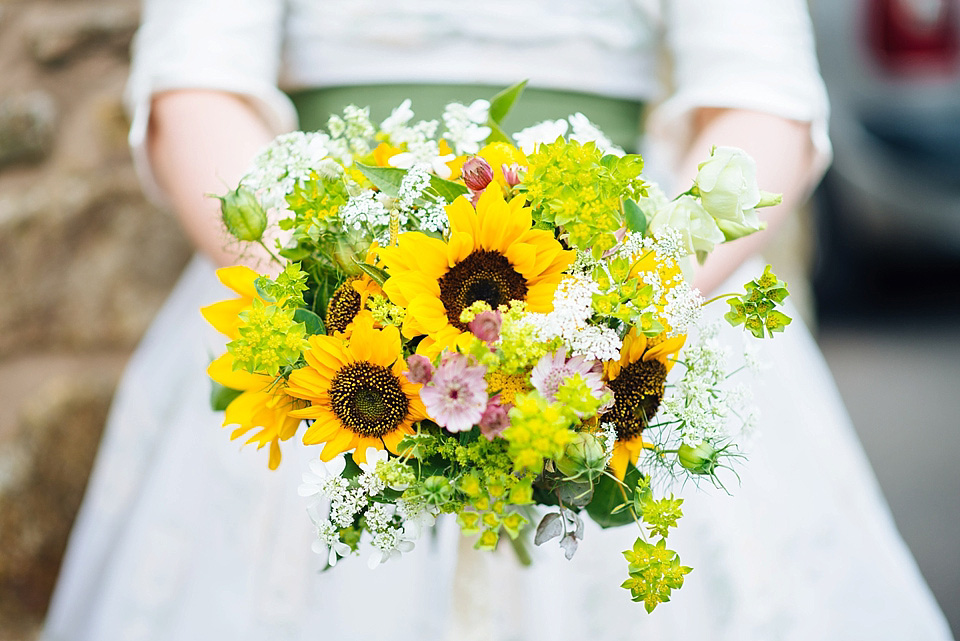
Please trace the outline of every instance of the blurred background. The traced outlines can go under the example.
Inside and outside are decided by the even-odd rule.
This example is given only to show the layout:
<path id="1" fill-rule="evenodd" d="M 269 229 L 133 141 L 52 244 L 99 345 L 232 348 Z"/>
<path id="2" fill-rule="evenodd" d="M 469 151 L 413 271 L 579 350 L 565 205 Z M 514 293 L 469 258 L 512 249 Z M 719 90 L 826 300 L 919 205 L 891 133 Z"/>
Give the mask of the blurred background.
<path id="1" fill-rule="evenodd" d="M 125 362 L 188 258 L 189 251 L 172 218 L 143 201 L 125 143 L 127 124 L 121 104 L 130 40 L 138 22 L 137 0 L 0 0 L 0 425 L 0 641 L 32 639 L 44 613 L 74 515 L 80 501 L 115 384 Z M 960 299 L 960 0 L 811 0 L 811 12 L 818 36 L 822 70 L 832 99 L 835 163 L 805 211 L 772 251 L 779 270 L 793 271 L 792 285 L 810 282 L 807 313 L 900 529 L 958 636 L 960 632 Z"/>

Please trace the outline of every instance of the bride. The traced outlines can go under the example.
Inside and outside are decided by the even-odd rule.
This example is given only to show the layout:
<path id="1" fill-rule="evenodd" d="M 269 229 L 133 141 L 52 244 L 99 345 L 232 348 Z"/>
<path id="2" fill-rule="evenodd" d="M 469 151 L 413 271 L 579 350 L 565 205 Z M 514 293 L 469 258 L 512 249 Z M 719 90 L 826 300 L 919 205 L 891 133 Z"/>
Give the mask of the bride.
<path id="1" fill-rule="evenodd" d="M 310 452 L 291 447 L 278 471 L 267 471 L 265 454 L 250 448 L 238 452 L 209 406 L 205 366 L 224 346 L 199 315 L 199 307 L 227 297 L 212 268 L 239 259 L 221 230 L 216 201 L 204 197 L 237 183 L 254 154 L 277 133 L 322 122 L 327 113 L 348 103 L 394 105 L 409 95 L 419 116 L 430 117 L 429 95 L 487 97 L 491 87 L 531 78 L 532 115 L 559 117 L 550 108 L 581 111 L 634 147 L 642 104 L 648 104 L 644 147 L 649 167 L 671 167 L 678 186 L 690 180 L 712 144 L 742 146 L 757 159 L 763 187 L 784 193 L 784 205 L 769 211 L 771 228 L 798 205 L 829 161 L 826 96 L 816 68 L 810 26 L 802 0 L 592 0 L 489 0 L 483 3 L 345 0 L 147 0 L 128 89 L 133 150 L 146 191 L 172 207 L 199 251 L 138 349 L 120 384 L 87 494 L 73 533 L 43 634 L 47 641 L 145 639 L 639 639 L 951 639 L 945 621 L 900 538 L 815 344 L 798 321 L 769 346 L 765 359 L 774 364 L 755 388 L 763 425 L 733 496 L 684 488 L 686 518 L 671 541 L 694 571 L 672 601 L 648 616 L 618 586 L 624 569 L 616 552 L 629 546 L 633 531 L 593 529 L 571 563 L 551 549 L 536 549 L 533 567 L 523 570 L 507 555 L 474 554 L 446 523 L 404 560 L 373 570 L 349 558 L 332 573 L 320 573 L 324 561 L 309 550 L 313 531 L 296 489 Z M 756 276 L 756 253 L 769 231 L 720 248 L 695 277 L 700 290 L 729 289 Z"/>

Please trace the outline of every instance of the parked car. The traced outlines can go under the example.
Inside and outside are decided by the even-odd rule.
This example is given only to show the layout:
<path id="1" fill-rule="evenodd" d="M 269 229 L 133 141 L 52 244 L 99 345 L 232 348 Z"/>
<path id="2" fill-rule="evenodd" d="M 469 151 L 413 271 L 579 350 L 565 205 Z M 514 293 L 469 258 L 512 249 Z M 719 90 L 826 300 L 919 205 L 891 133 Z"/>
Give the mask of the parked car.
<path id="1" fill-rule="evenodd" d="M 960 0 L 810 0 L 810 10 L 817 36 L 821 70 L 831 98 L 831 134 L 836 158 L 815 199 L 819 229 L 820 251 L 815 283 L 821 306 L 849 300 L 871 276 L 883 271 L 883 260 L 904 255 L 934 257 L 960 264 Z"/>

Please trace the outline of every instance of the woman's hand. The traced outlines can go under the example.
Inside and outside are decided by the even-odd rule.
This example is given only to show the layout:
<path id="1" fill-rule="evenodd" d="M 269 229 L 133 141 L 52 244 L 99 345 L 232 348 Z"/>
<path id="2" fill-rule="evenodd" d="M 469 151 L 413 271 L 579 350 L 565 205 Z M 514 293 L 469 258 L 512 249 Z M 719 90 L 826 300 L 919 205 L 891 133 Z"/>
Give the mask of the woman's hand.
<path id="1" fill-rule="evenodd" d="M 685 186 L 697 175 L 697 164 L 708 158 L 712 145 L 741 147 L 756 160 L 758 182 L 762 190 L 784 194 L 782 203 L 759 211 L 760 217 L 768 223 L 767 229 L 729 243 L 718 245 L 702 266 L 697 266 L 693 285 L 706 295 L 713 291 L 722 283 L 748 258 L 760 252 L 782 221 L 802 204 L 812 186 L 814 157 L 809 124 L 785 119 L 772 115 L 733 109 L 710 108 L 698 110 L 695 123 L 696 135 L 685 156 L 680 169 L 678 186 Z"/>
<path id="2" fill-rule="evenodd" d="M 258 151 L 275 137 L 253 108 L 240 95 L 200 89 L 163 92 L 154 96 L 147 142 L 152 169 L 194 246 L 220 266 L 243 263 L 264 272 L 273 272 L 279 269 L 262 248 L 252 243 L 240 244 L 228 235 L 220 217 L 220 201 L 205 194 L 222 194 L 235 187 Z"/>

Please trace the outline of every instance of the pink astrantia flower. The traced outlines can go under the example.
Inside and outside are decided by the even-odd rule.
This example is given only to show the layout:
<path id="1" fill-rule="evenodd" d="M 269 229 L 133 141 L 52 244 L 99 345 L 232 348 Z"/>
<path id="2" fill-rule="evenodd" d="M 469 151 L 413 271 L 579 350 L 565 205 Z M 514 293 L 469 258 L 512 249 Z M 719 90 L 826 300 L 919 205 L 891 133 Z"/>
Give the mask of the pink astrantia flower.
<path id="1" fill-rule="evenodd" d="M 451 432 L 457 432 L 469 430 L 479 421 L 487 407 L 488 399 L 487 384 L 484 378 L 486 367 L 478 365 L 470 366 L 466 355 L 449 353 L 443 357 L 430 382 L 422 388 L 420 395 L 428 414 L 441 426 Z"/>
<path id="2" fill-rule="evenodd" d="M 472 156 L 463 164 L 461 172 L 464 183 L 471 191 L 483 191 L 490 183 L 494 177 L 494 171 L 486 160 L 478 156 Z"/>
<path id="3" fill-rule="evenodd" d="M 600 362 L 586 359 L 582 356 L 576 356 L 570 359 L 566 359 L 566 349 L 562 348 L 555 352 L 546 354 L 540 359 L 531 372 L 531 383 L 537 391 L 549 401 L 553 402 L 557 400 L 556 395 L 561 384 L 572 376 L 579 373 L 586 383 L 590 391 L 596 398 L 601 399 L 606 394 L 612 395 L 602 379 L 602 366 Z"/>
<path id="4" fill-rule="evenodd" d="M 489 399 L 489 400 L 486 408 L 478 423 L 481 433 L 490 441 L 499 436 L 501 432 L 509 426 L 509 411 L 513 404 L 501 404 L 500 399 L 500 393 Z"/>
<path id="5" fill-rule="evenodd" d="M 492 343 L 499 340 L 502 323 L 502 313 L 498 310 L 480 312 L 468 325 L 469 330 L 480 339 L 487 343 Z"/>
<path id="6" fill-rule="evenodd" d="M 419 354 L 413 354 L 407 360 L 409 369 L 405 374 L 410 382 L 424 384 L 429 383 L 433 376 L 435 370 L 430 360 L 424 356 Z"/>

